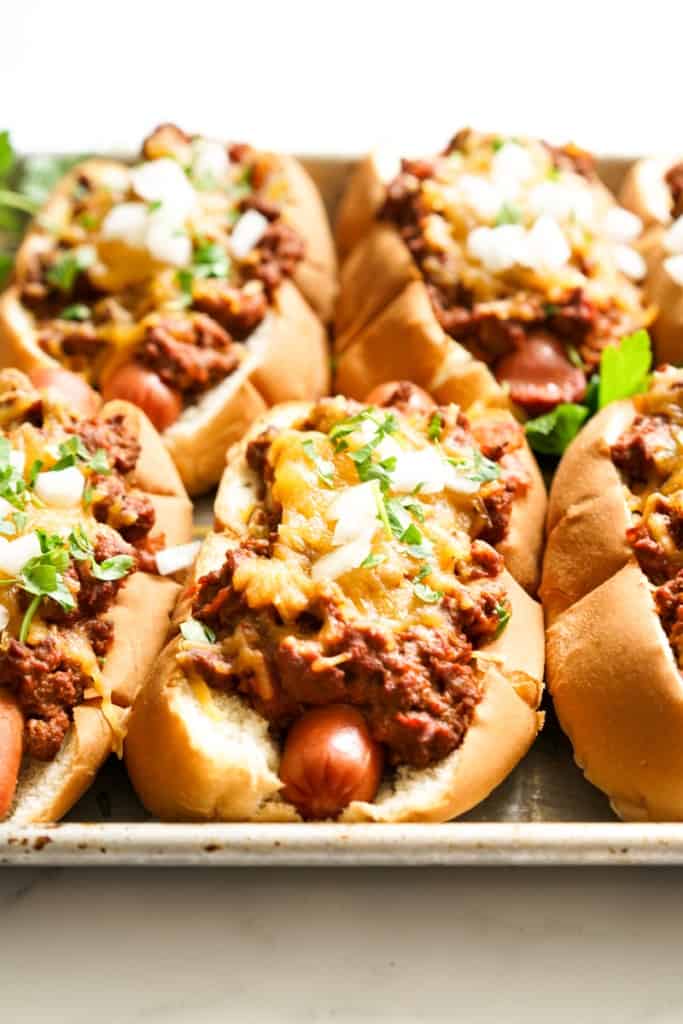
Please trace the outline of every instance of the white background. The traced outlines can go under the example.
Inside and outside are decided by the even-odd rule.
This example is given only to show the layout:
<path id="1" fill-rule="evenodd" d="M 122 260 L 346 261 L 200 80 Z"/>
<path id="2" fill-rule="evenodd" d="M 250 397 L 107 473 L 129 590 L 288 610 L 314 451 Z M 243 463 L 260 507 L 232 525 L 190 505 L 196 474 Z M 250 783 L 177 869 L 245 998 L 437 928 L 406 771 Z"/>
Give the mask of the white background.
<path id="1" fill-rule="evenodd" d="M 683 1016 L 681 871 L 645 870 L 214 871 L 5 871 L 0 874 L 0 1020 L 30 1022 L 226 1021 L 462 1021 L 636 1024 L 679 1022 Z M 348 152 L 391 141 L 413 151 L 442 143 L 462 124 L 576 141 L 606 152 L 681 148 L 681 5 L 671 2 L 471 3 L 398 2 L 183 2 L 20 0 L 3 6 L 0 70 L 0 127 L 8 126 L 23 150 L 82 150 L 133 148 L 154 123 L 171 118 L 189 128 L 301 151 Z"/>

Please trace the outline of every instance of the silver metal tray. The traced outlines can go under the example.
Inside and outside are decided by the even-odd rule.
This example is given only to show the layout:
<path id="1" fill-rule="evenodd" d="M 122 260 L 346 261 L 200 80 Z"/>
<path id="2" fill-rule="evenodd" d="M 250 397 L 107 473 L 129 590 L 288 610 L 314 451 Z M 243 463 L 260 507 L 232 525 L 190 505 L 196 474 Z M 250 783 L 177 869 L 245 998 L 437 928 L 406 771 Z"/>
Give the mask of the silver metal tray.
<path id="1" fill-rule="evenodd" d="M 122 765 L 111 757 L 88 792 L 59 825 L 26 827 L 0 826 L 0 864 L 9 865 L 349 865 L 464 865 L 683 864 L 683 825 L 626 825 L 617 821 L 604 797 L 584 780 L 572 759 L 570 745 L 557 726 L 546 694 L 547 724 L 526 759 L 485 802 L 456 822 L 443 825 L 364 825 L 348 826 L 321 824 L 281 825 L 167 825 L 151 820 L 135 797 Z M 355 160 L 347 158 L 310 156 L 302 158 L 320 187 L 332 216 Z M 600 173 L 610 187 L 617 187 L 631 159 L 616 156 L 600 161 Z M 207 498 L 197 506 L 197 523 L 210 522 L 210 503 Z"/>

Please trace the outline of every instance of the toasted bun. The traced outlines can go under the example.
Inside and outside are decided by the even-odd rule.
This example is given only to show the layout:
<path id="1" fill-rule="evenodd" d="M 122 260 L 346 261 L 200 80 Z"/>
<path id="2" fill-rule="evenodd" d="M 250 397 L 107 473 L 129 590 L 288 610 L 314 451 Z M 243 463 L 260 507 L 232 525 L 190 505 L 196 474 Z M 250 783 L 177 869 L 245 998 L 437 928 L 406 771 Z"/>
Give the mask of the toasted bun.
<path id="1" fill-rule="evenodd" d="M 163 436 L 189 493 L 200 494 L 219 482 L 226 449 L 243 434 L 246 426 L 272 403 L 291 399 L 319 397 L 330 390 L 329 356 L 326 331 L 314 310 L 329 321 L 336 296 L 336 260 L 329 227 L 319 194 L 304 168 L 292 157 L 278 157 L 277 162 L 291 197 L 282 214 L 304 241 L 305 253 L 291 281 L 285 280 L 276 291 L 266 318 L 245 343 L 241 364 L 227 379 L 203 394 L 196 404 L 188 407 Z M 33 317 L 22 304 L 18 287 L 11 285 L 0 297 L 0 366 L 13 366 L 29 372 L 37 366 L 61 365 L 39 347 Z M 60 182 L 41 212 L 41 220 L 58 223 L 63 219 L 67 200 L 80 173 L 86 172 L 94 181 L 119 170 L 121 165 L 112 161 L 89 160 L 73 168 Z M 45 236 L 38 229 L 29 229 L 17 256 L 18 270 L 45 246 Z M 124 356 L 120 353 L 103 368 L 103 376 L 113 371 Z"/>
<path id="2" fill-rule="evenodd" d="M 372 152 L 357 164 L 339 204 L 335 228 L 335 234 L 338 250 L 343 260 L 368 232 L 374 223 L 379 209 L 384 201 L 386 186 L 400 170 L 400 159 L 388 153 Z"/>
<path id="3" fill-rule="evenodd" d="M 631 401 L 610 404 L 590 421 L 568 448 L 557 470 L 550 493 L 547 522 L 548 535 L 540 593 L 548 621 L 617 572 L 632 556 L 626 538 L 626 531 L 630 525 L 623 487 L 619 474 L 609 455 L 609 448 L 632 422 L 636 412 Z"/>
<path id="4" fill-rule="evenodd" d="M 670 254 L 663 245 L 663 237 L 672 220 L 672 197 L 664 176 L 670 168 L 680 162 L 683 158 L 669 155 L 646 158 L 635 163 L 626 176 L 620 195 L 622 204 L 640 217 L 647 228 L 638 245 L 646 261 L 647 273 L 645 284 L 646 300 L 656 308 L 656 318 L 651 330 L 654 341 L 657 362 L 679 364 L 683 361 L 683 287 L 672 278 L 663 264 Z"/>
<path id="5" fill-rule="evenodd" d="M 376 385 L 395 379 L 408 379 L 431 392 L 442 402 L 454 401 L 465 407 L 477 401 L 492 405 L 509 406 L 508 397 L 484 363 L 476 359 L 462 346 L 447 335 L 436 319 L 428 294 L 411 254 L 394 228 L 386 224 L 375 224 L 360 241 L 342 267 L 340 296 L 337 308 L 335 349 L 337 364 L 335 384 L 340 392 L 360 400 Z M 374 282 L 368 290 L 367 281 Z"/>
<path id="6" fill-rule="evenodd" d="M 116 716 L 119 729 L 125 729 L 131 707 L 167 636 L 171 614 L 180 590 L 180 585 L 170 579 L 137 572 L 122 587 L 106 617 L 114 624 L 114 643 L 106 659 L 102 675 L 103 686 L 111 695 L 114 707 L 108 714 Z M 99 707 L 99 700 L 76 707 L 73 723 L 56 758 L 48 763 L 24 758 L 9 819 L 12 823 L 50 822 L 60 819 L 88 788 L 101 764 L 117 745 L 111 726 Z M 136 435 L 142 447 L 138 463 L 129 478 L 130 482 L 150 497 L 158 512 L 154 533 L 164 532 L 167 544 L 184 544 L 192 537 L 192 508 L 176 470 L 159 436 L 141 411 L 128 403 L 117 401 L 103 405 L 100 416 L 123 415 L 130 430 Z"/>
<path id="7" fill-rule="evenodd" d="M 268 723 L 238 695 L 223 695 L 188 681 L 175 659 L 183 639 L 175 638 L 155 666 L 132 713 L 126 743 L 126 760 L 131 780 L 145 806 L 160 818 L 176 820 L 299 820 L 297 810 L 280 797 L 279 763 L 281 751 L 268 732 Z M 504 778 L 527 751 L 543 721 L 537 710 L 541 695 L 544 652 L 542 610 L 506 570 L 503 581 L 512 607 L 510 623 L 500 637 L 477 655 L 477 664 L 483 695 L 461 748 L 427 771 L 400 769 L 391 785 L 385 784 L 372 803 L 352 802 L 342 815 L 342 821 L 445 821 L 478 803 Z M 208 535 L 175 615 L 176 624 L 188 616 L 192 584 L 200 577 L 222 566 L 227 549 L 238 545 L 247 528 L 247 521 L 259 497 L 259 482 L 245 460 L 247 444 L 266 426 L 292 427 L 305 420 L 311 407 L 309 403 L 291 403 L 271 409 L 252 426 L 243 440 L 231 450 L 216 500 L 215 519 L 222 532 Z M 519 558 L 524 571 L 532 572 L 540 541 L 539 534 L 533 559 Z M 530 537 L 522 520 L 514 526 L 519 543 Z M 544 491 L 539 478 L 537 496 L 543 517 Z M 538 513 L 526 507 L 526 520 L 538 520 Z"/>
<path id="8" fill-rule="evenodd" d="M 571 740 L 576 761 L 590 781 L 607 794 L 616 813 L 626 820 L 680 820 L 683 816 L 683 696 L 680 673 L 654 607 L 647 579 L 633 560 L 557 618 L 547 634 L 548 683 L 560 721 Z"/>

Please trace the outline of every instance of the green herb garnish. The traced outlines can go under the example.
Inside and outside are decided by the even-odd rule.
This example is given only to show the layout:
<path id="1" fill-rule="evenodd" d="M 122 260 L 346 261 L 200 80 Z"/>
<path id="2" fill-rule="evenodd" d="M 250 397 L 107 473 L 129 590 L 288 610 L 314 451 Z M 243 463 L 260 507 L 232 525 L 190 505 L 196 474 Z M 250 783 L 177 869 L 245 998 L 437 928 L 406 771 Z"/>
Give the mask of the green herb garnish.
<path id="1" fill-rule="evenodd" d="M 45 598 L 50 598 L 68 612 L 76 607 L 76 602 L 71 592 L 66 586 L 63 575 L 69 564 L 69 555 L 62 537 L 55 535 L 50 535 L 38 529 L 37 534 L 41 549 L 41 554 L 31 559 L 24 565 L 16 582 L 22 590 L 31 595 L 32 599 L 24 615 L 20 629 L 19 642 L 25 642 L 34 616 L 41 601 Z"/>
<path id="2" fill-rule="evenodd" d="M 377 554 L 371 552 L 363 561 L 360 566 L 360 568 L 372 568 L 380 564 L 385 560 L 385 556 Z"/>
<path id="3" fill-rule="evenodd" d="M 319 455 L 315 450 L 313 439 L 308 439 L 302 442 L 302 447 L 307 457 L 314 465 L 319 476 L 327 486 L 332 486 L 334 482 L 334 464 L 329 460 Z"/>
<path id="4" fill-rule="evenodd" d="M 479 483 L 489 482 L 499 478 L 501 471 L 497 463 L 482 455 L 480 451 L 473 449 L 469 455 L 457 458 L 449 457 L 447 461 L 452 464 L 465 479 Z"/>
<path id="5" fill-rule="evenodd" d="M 499 603 L 495 609 L 498 619 L 498 625 L 494 637 L 498 637 L 504 630 L 510 621 L 511 613 L 509 609 L 506 605 Z"/>
<path id="6" fill-rule="evenodd" d="M 589 414 L 589 410 L 586 406 L 573 403 L 562 403 L 548 413 L 528 421 L 525 428 L 529 444 L 537 453 L 549 455 L 561 455 L 579 431 Z"/>
<path id="7" fill-rule="evenodd" d="M 75 303 L 64 308 L 60 315 L 60 319 L 70 321 L 84 321 L 89 319 L 91 315 L 91 311 L 87 305 L 80 303 Z"/>
<path id="8" fill-rule="evenodd" d="M 647 331 L 641 329 L 623 338 L 618 346 L 608 346 L 602 352 L 600 366 L 600 377 L 598 397 L 598 407 L 602 408 L 611 402 L 645 392 L 649 383 L 649 372 L 652 360 L 650 341 Z"/>
<path id="9" fill-rule="evenodd" d="M 501 207 L 497 215 L 495 222 L 495 226 L 521 223 L 522 218 L 521 211 L 513 204 L 505 202 Z"/>
<path id="10" fill-rule="evenodd" d="M 427 432 L 428 439 L 432 441 L 440 440 L 440 438 L 443 427 L 442 419 L 438 412 L 434 412 L 430 419 Z"/>

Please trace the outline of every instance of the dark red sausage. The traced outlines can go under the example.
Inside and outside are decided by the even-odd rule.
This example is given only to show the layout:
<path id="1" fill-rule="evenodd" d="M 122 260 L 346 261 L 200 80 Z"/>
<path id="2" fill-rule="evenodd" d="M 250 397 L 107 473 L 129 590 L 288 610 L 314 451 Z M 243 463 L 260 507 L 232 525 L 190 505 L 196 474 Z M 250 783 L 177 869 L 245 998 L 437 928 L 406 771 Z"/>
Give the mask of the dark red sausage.
<path id="1" fill-rule="evenodd" d="M 586 389 L 586 378 L 582 369 L 573 365 L 569 360 L 562 344 L 552 336 L 543 334 L 530 337 L 522 347 L 504 356 L 495 366 L 495 373 L 498 380 L 509 384 L 511 399 L 531 415 L 539 415 L 550 410 L 560 403 L 577 402 L 584 397 Z"/>

